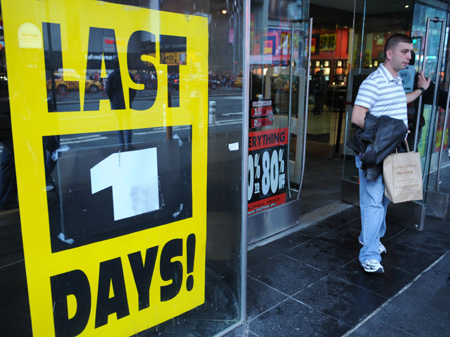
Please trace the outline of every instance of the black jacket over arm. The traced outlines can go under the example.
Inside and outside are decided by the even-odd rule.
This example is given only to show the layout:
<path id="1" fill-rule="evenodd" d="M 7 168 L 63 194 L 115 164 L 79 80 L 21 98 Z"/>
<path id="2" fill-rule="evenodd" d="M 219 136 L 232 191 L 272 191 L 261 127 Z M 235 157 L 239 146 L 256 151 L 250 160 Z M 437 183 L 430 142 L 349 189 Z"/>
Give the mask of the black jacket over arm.
<path id="1" fill-rule="evenodd" d="M 395 151 L 395 149 L 404 143 L 408 129 L 402 120 L 396 119 L 386 116 L 382 116 L 378 118 L 368 113 L 365 118 L 364 130 L 358 127 L 356 132 L 347 144 L 351 148 L 357 153 L 361 155 L 361 159 L 362 163 L 361 167 L 365 172 L 366 179 L 374 181 L 382 171 L 382 165 L 383 161 L 387 156 Z M 405 150 L 404 146 L 400 152 Z"/>

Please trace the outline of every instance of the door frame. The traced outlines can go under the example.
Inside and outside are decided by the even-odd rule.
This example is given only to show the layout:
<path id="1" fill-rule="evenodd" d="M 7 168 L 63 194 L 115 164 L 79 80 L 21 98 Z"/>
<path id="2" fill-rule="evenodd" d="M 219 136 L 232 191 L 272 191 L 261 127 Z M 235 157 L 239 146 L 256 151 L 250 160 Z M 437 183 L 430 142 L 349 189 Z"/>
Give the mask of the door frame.
<path id="1" fill-rule="evenodd" d="M 287 192 L 292 199 L 285 203 L 249 216 L 247 222 L 248 226 L 247 239 L 248 246 L 300 224 L 300 193 L 303 182 L 303 178 L 305 167 L 306 135 L 308 103 L 310 69 L 311 55 L 311 38 L 312 34 L 313 18 L 307 19 L 299 19 L 291 21 L 291 27 L 290 58 L 289 64 L 290 68 L 289 95 L 289 109 L 287 125 L 289 129 L 287 163 Z M 293 80 L 293 63 L 292 58 L 294 54 L 294 32 L 297 24 L 302 24 L 307 25 L 308 32 L 307 37 L 308 46 L 305 82 L 305 96 L 304 105 L 301 105 L 301 99 L 298 100 L 298 118 L 292 122 Z M 296 143 L 298 147 L 296 152 L 301 156 L 294 161 L 289 160 L 291 133 L 300 128 L 303 131 Z M 291 184 L 294 168 L 301 171 L 298 183 L 298 191 L 291 188 Z M 297 192 L 297 196 L 291 197 L 291 191 Z M 299 95 L 300 97 L 302 91 L 299 87 Z M 301 87 L 301 82 L 298 86 Z M 299 83 L 301 79 L 299 76 Z"/>

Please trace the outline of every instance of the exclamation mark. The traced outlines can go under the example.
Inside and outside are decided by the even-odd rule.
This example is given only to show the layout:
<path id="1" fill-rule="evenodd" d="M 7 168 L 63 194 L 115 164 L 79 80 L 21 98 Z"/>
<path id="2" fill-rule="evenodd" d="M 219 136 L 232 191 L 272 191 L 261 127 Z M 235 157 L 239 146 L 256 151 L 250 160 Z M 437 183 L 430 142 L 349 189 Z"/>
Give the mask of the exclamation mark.
<path id="1" fill-rule="evenodd" d="M 195 252 L 196 238 L 194 234 L 190 234 L 187 240 L 187 274 L 189 274 L 193 272 L 194 268 Z M 193 275 L 189 275 L 187 278 L 186 285 L 188 291 L 192 291 L 194 283 L 194 279 Z"/>

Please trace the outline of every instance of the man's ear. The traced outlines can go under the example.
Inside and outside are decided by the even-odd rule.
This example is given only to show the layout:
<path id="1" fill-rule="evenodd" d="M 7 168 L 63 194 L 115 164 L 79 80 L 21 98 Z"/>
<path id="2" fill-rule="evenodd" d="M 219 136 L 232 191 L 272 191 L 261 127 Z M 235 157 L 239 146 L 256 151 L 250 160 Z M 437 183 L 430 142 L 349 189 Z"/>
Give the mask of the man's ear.
<path id="1" fill-rule="evenodd" d="M 392 57 L 393 51 L 391 50 L 387 50 L 386 53 L 386 59 L 390 60 Z"/>

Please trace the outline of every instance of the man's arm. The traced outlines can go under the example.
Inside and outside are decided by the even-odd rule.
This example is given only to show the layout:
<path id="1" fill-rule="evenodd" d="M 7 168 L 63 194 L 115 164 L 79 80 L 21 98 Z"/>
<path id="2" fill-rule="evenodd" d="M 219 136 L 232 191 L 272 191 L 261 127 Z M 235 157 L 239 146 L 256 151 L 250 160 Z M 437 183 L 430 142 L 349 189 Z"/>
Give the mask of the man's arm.
<path id="1" fill-rule="evenodd" d="M 406 94 L 407 102 L 407 103 L 411 103 L 412 102 L 416 99 L 422 94 L 422 90 L 419 89 L 422 88 L 426 90 L 427 90 L 430 84 L 430 78 L 426 79 L 422 70 L 418 75 L 417 89 L 414 90 Z"/>
<path id="2" fill-rule="evenodd" d="M 365 120 L 366 114 L 369 110 L 369 109 L 358 105 L 354 105 L 352 112 L 352 115 L 351 122 L 356 125 L 362 129 L 364 129 Z"/>
<path id="3" fill-rule="evenodd" d="M 422 92 L 423 91 L 418 88 L 406 94 L 407 102 L 408 103 L 410 103 L 417 99 L 422 93 Z"/>

